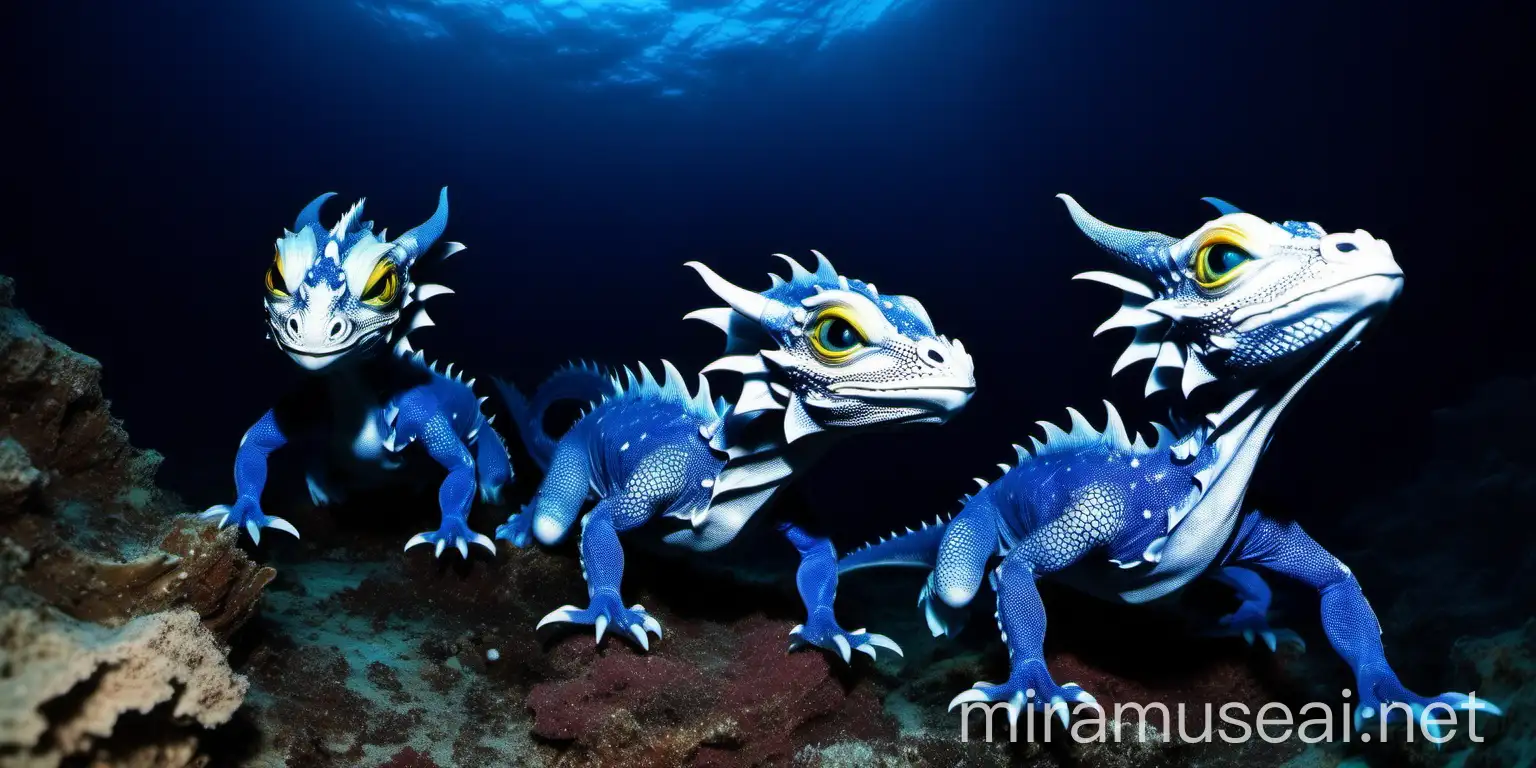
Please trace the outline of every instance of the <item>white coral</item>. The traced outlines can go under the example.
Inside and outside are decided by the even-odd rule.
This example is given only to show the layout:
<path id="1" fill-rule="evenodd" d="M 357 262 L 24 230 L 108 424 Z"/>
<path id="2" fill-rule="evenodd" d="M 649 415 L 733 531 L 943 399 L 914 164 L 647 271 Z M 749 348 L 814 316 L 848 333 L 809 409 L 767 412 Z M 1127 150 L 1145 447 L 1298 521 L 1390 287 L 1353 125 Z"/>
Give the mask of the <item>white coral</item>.
<path id="1" fill-rule="evenodd" d="M 0 613 L 0 752 L 22 760 L 17 766 L 57 766 L 65 757 L 88 752 L 97 740 L 110 736 L 119 718 L 129 712 L 148 713 L 170 701 L 169 715 L 179 722 L 193 721 L 207 728 L 227 722 L 243 701 L 249 682 L 232 671 L 215 636 L 200 624 L 198 614 L 187 609 L 140 616 L 116 628 L 79 621 L 49 608 L 13 608 Z M 44 706 L 67 697 L 73 702 L 67 706 Z"/>

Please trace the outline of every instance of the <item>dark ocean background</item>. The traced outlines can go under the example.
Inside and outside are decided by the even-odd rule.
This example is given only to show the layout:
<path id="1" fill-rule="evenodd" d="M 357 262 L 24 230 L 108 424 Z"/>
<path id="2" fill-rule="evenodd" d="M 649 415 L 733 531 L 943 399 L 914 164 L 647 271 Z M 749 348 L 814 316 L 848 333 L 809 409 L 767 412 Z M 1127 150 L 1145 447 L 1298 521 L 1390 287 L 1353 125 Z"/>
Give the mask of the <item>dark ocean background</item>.
<path id="1" fill-rule="evenodd" d="M 573 356 L 613 363 L 669 359 L 690 374 L 720 351 L 718 332 L 680 317 L 714 300 L 683 262 L 697 258 L 738 283 L 761 288 L 778 252 L 824 251 L 843 272 L 922 299 L 942 332 L 963 339 L 976 360 L 979 394 L 951 426 L 849 443 L 811 474 L 804 493 L 845 545 L 944 511 L 1042 418 L 1062 422 L 1070 404 L 1102 424 L 1104 396 L 1141 424 L 1161 411 L 1141 398 L 1142 368 L 1111 384 L 1107 375 L 1126 338 L 1089 336 L 1118 303 L 1113 290 L 1068 279 L 1108 263 L 1073 227 L 1054 194 L 1068 191 L 1108 222 L 1182 236 L 1214 215 L 1198 198 L 1214 194 L 1268 219 L 1314 220 L 1331 230 L 1366 229 L 1390 242 L 1407 275 L 1404 296 L 1364 346 L 1327 369 L 1284 422 L 1249 497 L 1266 510 L 1301 519 L 1322 539 L 1340 511 L 1413 477 L 1422 466 L 1430 414 L 1496 376 L 1531 374 L 1529 216 L 1527 14 L 1517 3 L 1288 3 L 945 0 L 840 39 L 827 49 L 735 51 L 679 96 L 661 97 L 655 87 L 574 87 L 571 59 L 520 53 L 468 27 L 436 40 L 412 40 L 348 3 L 289 0 L 231 3 L 151 2 L 44 2 L 9 6 L 8 172 L 15 194 L 0 271 L 16 276 L 21 303 L 50 333 L 105 364 L 107 392 L 136 442 L 167 455 L 160 480 L 200 506 L 228 500 L 232 455 L 242 433 L 300 373 L 263 336 L 260 281 L 276 238 L 316 193 L 339 191 L 326 220 L 366 195 L 371 219 L 397 233 L 427 217 L 439 185 L 451 189 L 449 236 L 470 249 L 417 275 L 454 286 L 420 345 L 482 377 L 500 374 L 528 387 Z"/>

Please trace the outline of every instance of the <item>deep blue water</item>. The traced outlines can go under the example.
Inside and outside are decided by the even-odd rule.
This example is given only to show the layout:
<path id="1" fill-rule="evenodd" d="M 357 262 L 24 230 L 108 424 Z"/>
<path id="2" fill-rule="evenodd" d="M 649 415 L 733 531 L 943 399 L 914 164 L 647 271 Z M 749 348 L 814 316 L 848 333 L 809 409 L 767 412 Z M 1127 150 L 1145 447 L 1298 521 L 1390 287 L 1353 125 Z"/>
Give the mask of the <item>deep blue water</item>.
<path id="1" fill-rule="evenodd" d="M 1198 198 L 1216 194 L 1266 218 L 1316 220 L 1331 230 L 1363 228 L 1391 242 L 1407 276 L 1405 296 L 1362 348 L 1329 368 L 1285 422 L 1251 495 L 1260 505 L 1322 527 L 1336 511 L 1415 472 L 1430 413 L 1498 374 L 1529 373 L 1528 179 L 1515 171 L 1530 156 L 1523 12 L 1512 3 L 1128 2 L 1121 0 L 942 0 L 824 49 L 736 51 L 679 96 L 658 97 L 658 87 L 578 88 L 580 64 L 459 27 L 448 37 L 417 39 L 340 0 L 59 2 L 9 10 L 13 74 L 7 175 L 26 204 L 11 203 L 13 243 L 0 250 L 0 271 L 17 276 L 21 304 L 53 334 L 105 363 L 107 388 L 136 443 L 168 455 L 163 478 L 199 504 L 223 501 L 239 435 L 299 373 L 263 337 L 259 284 L 275 238 L 314 194 L 368 195 L 371 218 L 398 233 L 428 215 L 440 184 L 451 187 L 450 237 L 470 249 L 429 273 L 459 290 L 434 310 L 439 327 L 422 334 L 425 347 L 483 377 L 498 373 L 529 387 L 560 362 L 577 355 L 614 363 L 667 358 L 692 372 L 719 351 L 717 331 L 679 318 L 713 299 L 682 262 L 699 258 L 738 283 L 764 285 L 774 252 L 824 251 L 844 272 L 922 299 L 942 332 L 962 338 L 976 359 L 979 390 L 967 413 L 947 428 L 849 444 L 811 476 L 811 498 L 825 516 L 847 516 L 847 542 L 950 509 L 973 475 L 1010 455 L 1038 418 L 1062 421 L 1070 404 L 1100 421 L 1106 395 L 1141 422 L 1161 414 L 1140 398 L 1141 374 L 1113 384 L 1106 377 L 1124 339 L 1089 337 L 1116 305 L 1113 291 L 1067 279 L 1104 263 L 1051 196 L 1068 191 L 1110 222 L 1182 235 L 1211 217 Z"/>

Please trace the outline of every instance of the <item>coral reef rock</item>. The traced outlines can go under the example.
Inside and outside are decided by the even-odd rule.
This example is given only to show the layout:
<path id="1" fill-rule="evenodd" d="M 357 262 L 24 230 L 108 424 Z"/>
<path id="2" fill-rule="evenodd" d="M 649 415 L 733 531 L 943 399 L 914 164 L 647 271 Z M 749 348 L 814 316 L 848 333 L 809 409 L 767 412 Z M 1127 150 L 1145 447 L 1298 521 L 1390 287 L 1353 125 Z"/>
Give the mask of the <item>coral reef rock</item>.
<path id="1" fill-rule="evenodd" d="M 80 621 L 45 606 L 12 607 L 0 612 L 0 766 L 57 766 L 68 756 L 93 755 L 97 764 L 180 766 L 195 763 L 195 737 L 177 733 L 197 726 L 212 727 L 228 721 L 242 702 L 248 686 L 245 678 L 232 672 L 216 637 L 200 624 L 198 614 L 186 609 L 138 617 L 115 629 Z M 115 734 L 136 742 L 156 731 L 153 744 L 102 745 L 118 728 L 132 733 Z M 8 596 L 7 603 L 27 602 L 25 596 Z M 138 716 L 127 728 L 129 712 Z"/>
<path id="2" fill-rule="evenodd" d="M 132 447 L 120 422 L 112 417 L 101 390 L 101 364 L 48 336 L 12 303 L 14 287 L 10 279 L 0 275 L 0 582 L 24 585 L 73 618 L 117 624 L 138 616 L 179 607 L 191 607 L 218 636 L 226 639 L 254 613 L 262 587 L 272 579 L 275 572 L 252 562 L 239 547 L 233 531 L 221 532 L 181 515 L 189 511 L 176 497 L 152 484 L 161 456 Z"/>
<path id="3" fill-rule="evenodd" d="M 251 562 L 233 532 L 220 532 L 186 517 L 183 503 L 153 485 L 160 455 L 134 448 L 101 392 L 101 365 L 47 335 L 13 304 L 14 284 L 0 275 L 0 767 L 75 765 L 167 768 L 207 764 L 206 730 L 229 721 L 245 699 L 248 683 L 226 660 L 225 640 L 253 616 L 262 590 L 275 571 Z"/>

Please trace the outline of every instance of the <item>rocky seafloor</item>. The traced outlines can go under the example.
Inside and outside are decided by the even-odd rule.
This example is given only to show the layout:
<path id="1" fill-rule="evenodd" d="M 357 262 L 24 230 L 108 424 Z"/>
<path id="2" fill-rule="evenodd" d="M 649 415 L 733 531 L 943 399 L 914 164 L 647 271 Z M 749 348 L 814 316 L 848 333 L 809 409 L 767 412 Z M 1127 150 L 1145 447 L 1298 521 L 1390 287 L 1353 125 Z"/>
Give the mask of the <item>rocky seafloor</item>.
<path id="1" fill-rule="evenodd" d="M 1386 646 L 1404 679 L 1419 691 L 1472 690 L 1503 705 L 1508 716 L 1479 722 L 1480 744 L 1460 738 L 1437 750 L 1420 742 L 1164 743 L 1154 720 L 1126 727 L 1122 740 L 1099 744 L 1007 743 L 980 743 L 980 719 L 966 744 L 946 703 L 976 680 L 1006 678 L 1006 653 L 984 612 L 956 641 L 933 641 L 913 605 L 918 575 L 845 577 L 838 606 L 845 624 L 875 627 L 902 642 L 906 657 L 856 658 L 852 667 L 818 651 L 786 652 L 800 609 L 791 578 L 740 578 L 639 551 L 630 555 L 625 595 L 655 613 L 667 632 L 648 654 L 613 633 L 598 647 L 586 631 L 533 630 L 544 612 L 586 599 L 576 552 L 510 549 L 465 561 L 398 547 L 424 520 L 417 509 L 381 523 L 340 506 L 316 511 L 307 499 L 267 508 L 299 525 L 303 540 L 272 534 L 260 546 L 199 521 L 176 495 L 154 484 L 159 455 L 133 447 L 102 394 L 100 365 L 48 336 L 13 305 L 14 285 L 0 276 L 0 766 L 311 766 L 690 765 L 1519 766 L 1536 764 L 1536 562 L 1526 536 L 1487 540 L 1497 525 L 1457 526 L 1466 514 L 1527 531 L 1536 489 L 1536 380 L 1496 381 L 1467 402 L 1439 413 L 1423 473 L 1411 484 L 1342 518 L 1340 555 L 1360 574 L 1386 627 Z M 1314 601 L 1289 617 L 1311 644 L 1307 653 L 1192 636 L 1181 613 L 1108 607 L 1058 590 L 1046 590 L 1053 625 L 1047 653 L 1057 679 L 1078 681 L 1105 703 L 1163 701 L 1199 712 L 1206 703 L 1335 702 L 1350 680 L 1316 625 Z M 473 521 L 484 531 L 507 511 L 484 508 Z"/>

